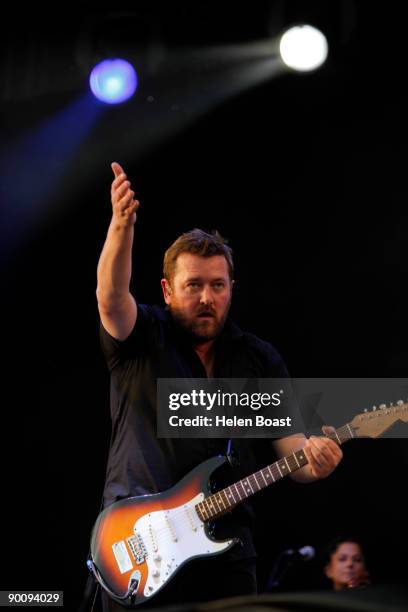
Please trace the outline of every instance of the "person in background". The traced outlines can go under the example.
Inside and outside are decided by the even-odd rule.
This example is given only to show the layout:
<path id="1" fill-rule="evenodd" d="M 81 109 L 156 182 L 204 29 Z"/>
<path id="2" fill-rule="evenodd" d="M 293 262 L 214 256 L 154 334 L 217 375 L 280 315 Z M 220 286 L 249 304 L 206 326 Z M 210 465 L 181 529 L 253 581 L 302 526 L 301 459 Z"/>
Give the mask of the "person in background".
<path id="1" fill-rule="evenodd" d="M 333 589 L 338 591 L 349 588 L 353 588 L 363 586 L 370 584 L 370 578 L 363 552 L 363 548 L 359 540 L 351 536 L 338 537 L 330 543 L 327 550 L 326 561 L 324 572 L 327 578 L 331 581 Z"/>

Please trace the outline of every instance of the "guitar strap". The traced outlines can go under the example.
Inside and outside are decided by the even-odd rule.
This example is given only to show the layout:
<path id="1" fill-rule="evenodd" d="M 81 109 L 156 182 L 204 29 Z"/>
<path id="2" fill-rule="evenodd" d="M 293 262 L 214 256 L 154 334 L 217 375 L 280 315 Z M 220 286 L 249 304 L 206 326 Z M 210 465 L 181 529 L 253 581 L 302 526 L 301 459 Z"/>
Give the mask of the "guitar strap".
<path id="1" fill-rule="evenodd" d="M 226 456 L 231 467 L 238 467 L 240 464 L 240 460 L 239 453 L 236 448 L 233 448 L 233 439 L 231 438 L 227 441 Z"/>

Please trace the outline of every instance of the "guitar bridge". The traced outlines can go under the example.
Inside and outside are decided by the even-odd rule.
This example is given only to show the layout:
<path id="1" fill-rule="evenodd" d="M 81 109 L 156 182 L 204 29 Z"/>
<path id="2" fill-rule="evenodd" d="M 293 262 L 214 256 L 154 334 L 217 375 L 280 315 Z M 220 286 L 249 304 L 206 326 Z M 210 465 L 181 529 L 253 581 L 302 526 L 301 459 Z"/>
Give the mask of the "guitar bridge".
<path id="1" fill-rule="evenodd" d="M 148 555 L 146 547 L 140 534 L 137 534 L 126 539 L 130 550 L 135 560 L 136 564 L 140 564 L 144 562 Z"/>

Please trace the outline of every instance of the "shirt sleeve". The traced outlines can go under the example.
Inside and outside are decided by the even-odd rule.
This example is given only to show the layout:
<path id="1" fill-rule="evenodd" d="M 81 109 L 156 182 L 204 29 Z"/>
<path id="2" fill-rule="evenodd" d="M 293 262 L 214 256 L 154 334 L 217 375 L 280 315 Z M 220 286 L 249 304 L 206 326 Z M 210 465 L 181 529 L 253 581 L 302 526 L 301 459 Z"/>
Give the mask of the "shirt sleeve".
<path id="1" fill-rule="evenodd" d="M 117 340 L 110 335 L 103 326 L 102 322 L 100 322 L 100 339 L 101 347 L 110 371 L 127 360 L 136 358 L 142 351 L 146 349 L 149 338 L 153 332 L 155 319 L 153 313 L 152 308 L 143 304 L 138 304 L 138 311 L 135 325 L 129 336 L 124 340 Z"/>

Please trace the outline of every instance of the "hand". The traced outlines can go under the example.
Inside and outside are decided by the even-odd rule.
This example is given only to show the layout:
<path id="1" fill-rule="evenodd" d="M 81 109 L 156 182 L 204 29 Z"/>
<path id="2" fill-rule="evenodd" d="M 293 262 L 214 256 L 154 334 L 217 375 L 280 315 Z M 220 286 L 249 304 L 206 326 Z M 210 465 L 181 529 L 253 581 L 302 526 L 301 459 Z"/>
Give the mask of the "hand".
<path id="1" fill-rule="evenodd" d="M 350 580 L 347 584 L 347 588 L 354 588 L 362 586 L 365 586 L 370 584 L 370 577 L 367 570 L 364 570 L 360 575 L 356 576 Z"/>
<path id="2" fill-rule="evenodd" d="M 343 453 L 337 443 L 330 439 L 325 437 L 312 436 L 307 440 L 303 449 L 308 460 L 312 476 L 317 479 L 325 478 L 331 474 L 343 457 Z M 323 427 L 322 429 L 325 434 L 329 434 L 334 429 L 330 427 Z"/>
<path id="3" fill-rule="evenodd" d="M 131 185 L 126 176 L 122 167 L 117 162 L 113 162 L 111 165 L 115 178 L 112 183 L 111 196 L 113 216 L 120 226 L 127 227 L 134 225 L 136 221 L 136 212 L 140 205 L 139 201 L 134 199 L 134 192 L 130 188 Z"/>

